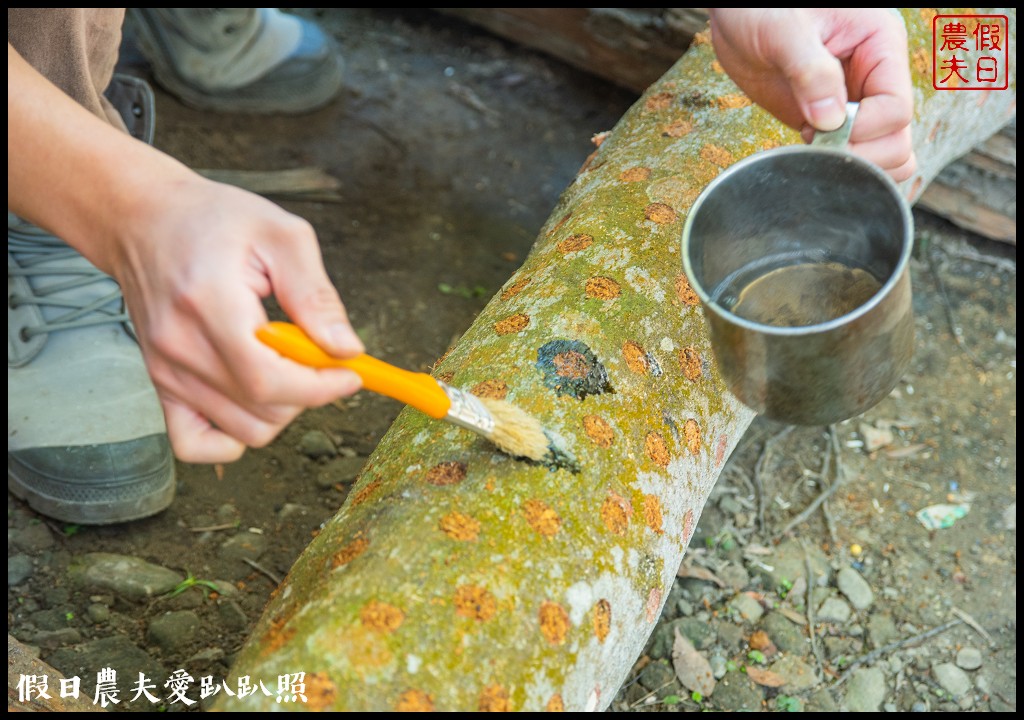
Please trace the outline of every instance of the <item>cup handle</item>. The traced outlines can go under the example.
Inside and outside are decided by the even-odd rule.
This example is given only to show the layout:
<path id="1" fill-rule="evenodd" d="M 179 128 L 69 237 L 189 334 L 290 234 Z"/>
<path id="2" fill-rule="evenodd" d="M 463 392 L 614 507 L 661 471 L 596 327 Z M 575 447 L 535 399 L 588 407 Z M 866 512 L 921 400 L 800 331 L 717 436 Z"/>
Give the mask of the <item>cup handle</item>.
<path id="1" fill-rule="evenodd" d="M 819 147 L 826 147 L 839 149 L 843 149 L 847 146 L 852 130 L 856 114 L 859 108 L 859 103 L 853 102 L 846 103 L 847 118 L 843 125 L 833 131 L 816 131 L 812 140 L 811 145 Z"/>

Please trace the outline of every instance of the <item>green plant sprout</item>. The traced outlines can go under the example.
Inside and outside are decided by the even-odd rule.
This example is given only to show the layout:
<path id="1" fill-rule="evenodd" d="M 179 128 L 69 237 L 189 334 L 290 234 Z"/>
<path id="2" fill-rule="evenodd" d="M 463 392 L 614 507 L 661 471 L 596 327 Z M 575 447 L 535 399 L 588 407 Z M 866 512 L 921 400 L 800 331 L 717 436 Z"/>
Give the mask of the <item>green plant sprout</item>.
<path id="1" fill-rule="evenodd" d="M 210 591 L 220 593 L 222 592 L 213 581 L 197 579 L 189 572 L 187 572 L 187 577 L 166 594 L 166 598 L 172 598 L 180 594 L 193 587 L 199 587 L 203 590 L 204 596 L 208 598 Z"/>

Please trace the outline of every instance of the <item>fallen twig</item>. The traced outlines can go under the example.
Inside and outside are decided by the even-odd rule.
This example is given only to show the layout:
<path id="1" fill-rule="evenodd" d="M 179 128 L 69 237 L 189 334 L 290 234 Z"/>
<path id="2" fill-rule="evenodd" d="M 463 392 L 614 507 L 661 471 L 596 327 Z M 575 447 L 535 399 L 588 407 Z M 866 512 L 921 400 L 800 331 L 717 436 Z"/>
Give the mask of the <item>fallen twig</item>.
<path id="1" fill-rule="evenodd" d="M 858 658 L 844 668 L 843 673 L 831 687 L 836 687 L 843 683 L 853 669 L 861 665 L 869 663 L 893 651 L 916 643 L 942 633 L 956 626 L 964 623 L 963 619 L 958 618 L 944 624 L 905 639 L 893 642 L 872 651 Z"/>
<path id="2" fill-rule="evenodd" d="M 802 539 L 800 543 L 804 553 L 805 564 L 806 586 L 805 606 L 812 652 L 815 657 L 821 678 L 824 676 L 824 664 L 817 641 L 814 614 L 812 603 L 812 589 L 814 585 L 812 581 L 812 567 L 809 553 Z"/>
<path id="3" fill-rule="evenodd" d="M 238 528 L 239 523 L 237 522 L 225 523 L 217 525 L 189 528 L 189 531 L 196 533 L 229 530 Z"/>
<path id="4" fill-rule="evenodd" d="M 761 478 L 761 474 L 767 462 L 770 452 L 776 444 L 793 430 L 793 426 L 789 426 L 765 441 L 762 451 L 755 464 L 753 480 L 756 493 L 758 520 L 758 526 L 761 533 L 766 532 L 765 509 L 765 496 L 764 485 Z"/>
<path id="5" fill-rule="evenodd" d="M 280 585 L 281 581 L 276 575 L 255 561 L 247 558 L 243 558 L 243 561 L 255 569 L 263 574 L 268 578 L 276 585 Z"/>
<path id="6" fill-rule="evenodd" d="M 989 633 L 971 616 L 961 609 L 954 607 L 952 612 L 965 623 L 981 635 L 988 643 L 990 647 L 997 647 L 996 643 Z"/>

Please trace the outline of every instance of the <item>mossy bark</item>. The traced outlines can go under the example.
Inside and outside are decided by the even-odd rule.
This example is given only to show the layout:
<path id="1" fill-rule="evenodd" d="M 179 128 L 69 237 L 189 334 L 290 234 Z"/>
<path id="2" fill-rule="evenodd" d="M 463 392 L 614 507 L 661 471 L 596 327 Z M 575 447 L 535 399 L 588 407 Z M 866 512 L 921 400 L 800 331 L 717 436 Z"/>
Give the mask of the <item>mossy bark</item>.
<path id="1" fill-rule="evenodd" d="M 482 710 L 603 709 L 611 701 L 652 631 L 710 490 L 753 414 L 727 393 L 713 365 L 701 310 L 681 271 L 680 234 L 686 212 L 702 188 L 729 164 L 763 148 L 800 141 L 797 136 L 750 103 L 718 68 L 705 35 L 616 125 L 562 196 L 527 260 L 435 370 L 437 376 L 458 387 L 504 398 L 534 415 L 577 459 L 578 471 L 512 460 L 475 435 L 406 409 L 383 439 L 343 507 L 298 559 L 236 661 L 232 675 L 263 681 L 268 690 L 243 699 L 221 695 L 217 709 Z M 911 39 L 917 109 L 914 130 L 922 171 L 906 185 L 914 198 L 942 166 L 1000 128 L 1013 110 L 1015 89 L 1004 93 L 935 92 L 919 56 L 931 52 L 931 16 L 918 10 L 905 12 Z M 279 676 L 304 672 L 304 703 L 279 703 L 273 693 Z"/>

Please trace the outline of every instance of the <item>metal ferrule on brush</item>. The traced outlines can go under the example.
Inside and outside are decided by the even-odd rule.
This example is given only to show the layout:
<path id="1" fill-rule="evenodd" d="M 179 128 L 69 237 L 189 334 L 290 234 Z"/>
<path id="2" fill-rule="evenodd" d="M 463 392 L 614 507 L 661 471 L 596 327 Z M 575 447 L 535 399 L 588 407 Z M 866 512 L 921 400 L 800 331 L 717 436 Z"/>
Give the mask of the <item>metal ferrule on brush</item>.
<path id="1" fill-rule="evenodd" d="M 495 421 L 491 414 L 475 396 L 461 391 L 443 383 L 438 382 L 451 401 L 451 406 L 445 420 L 488 437 L 492 437 L 495 427 Z"/>

